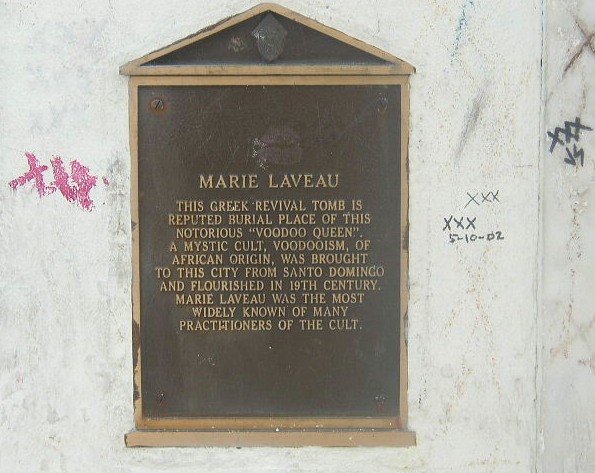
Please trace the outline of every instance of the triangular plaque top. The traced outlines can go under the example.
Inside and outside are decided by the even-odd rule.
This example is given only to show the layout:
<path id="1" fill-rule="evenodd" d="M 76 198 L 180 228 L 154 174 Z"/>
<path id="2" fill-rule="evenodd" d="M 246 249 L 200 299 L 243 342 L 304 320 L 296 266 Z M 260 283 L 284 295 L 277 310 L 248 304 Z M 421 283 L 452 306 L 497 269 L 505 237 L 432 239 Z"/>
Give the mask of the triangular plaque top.
<path id="1" fill-rule="evenodd" d="M 128 75 L 262 75 L 270 74 L 307 75 L 360 74 L 399 75 L 410 75 L 415 69 L 409 64 L 381 50 L 285 8 L 274 4 L 261 4 L 248 11 L 225 20 L 185 39 L 128 63 L 121 68 L 121 73 Z"/>

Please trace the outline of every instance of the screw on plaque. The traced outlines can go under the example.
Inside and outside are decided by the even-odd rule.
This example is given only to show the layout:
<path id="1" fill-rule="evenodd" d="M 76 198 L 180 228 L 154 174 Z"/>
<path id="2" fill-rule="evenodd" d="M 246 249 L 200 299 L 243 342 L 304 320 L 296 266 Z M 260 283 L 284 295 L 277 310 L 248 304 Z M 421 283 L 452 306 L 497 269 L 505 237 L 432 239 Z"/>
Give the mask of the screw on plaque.
<path id="1" fill-rule="evenodd" d="M 271 62 L 278 58 L 282 54 L 284 47 L 285 39 L 288 33 L 285 29 L 273 15 L 270 12 L 251 33 L 251 34 L 256 40 L 258 50 L 261 55 L 266 61 Z"/>
<path id="2" fill-rule="evenodd" d="M 164 102 L 162 98 L 156 98 L 151 101 L 150 105 L 153 110 L 159 112 L 164 110 L 165 106 Z"/>
<path id="3" fill-rule="evenodd" d="M 157 397 L 158 402 L 160 405 L 163 401 L 165 396 L 165 393 L 159 393 Z"/>

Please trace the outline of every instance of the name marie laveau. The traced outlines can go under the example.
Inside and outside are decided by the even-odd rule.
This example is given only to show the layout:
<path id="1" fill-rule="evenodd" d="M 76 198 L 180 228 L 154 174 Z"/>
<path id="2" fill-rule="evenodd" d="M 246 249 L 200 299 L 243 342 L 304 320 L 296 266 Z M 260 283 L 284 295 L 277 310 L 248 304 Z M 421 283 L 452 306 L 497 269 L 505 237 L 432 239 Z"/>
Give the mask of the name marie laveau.
<path id="1" fill-rule="evenodd" d="M 268 188 L 337 188 L 339 185 L 339 174 L 306 174 L 285 174 L 281 175 L 269 174 L 265 181 Z M 205 175 L 199 174 L 199 187 L 203 189 L 253 189 L 263 187 L 260 181 L 261 177 L 257 174 L 221 174 L 217 175 L 211 174 Z"/>

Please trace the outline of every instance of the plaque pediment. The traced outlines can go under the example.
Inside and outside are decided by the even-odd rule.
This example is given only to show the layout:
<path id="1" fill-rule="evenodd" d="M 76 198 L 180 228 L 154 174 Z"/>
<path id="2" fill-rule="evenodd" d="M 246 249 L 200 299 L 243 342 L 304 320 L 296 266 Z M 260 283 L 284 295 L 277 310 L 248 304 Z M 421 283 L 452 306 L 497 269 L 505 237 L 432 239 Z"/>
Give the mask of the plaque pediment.
<path id="1" fill-rule="evenodd" d="M 414 72 L 414 68 L 409 64 L 381 50 L 285 8 L 274 4 L 261 4 L 241 14 L 234 16 L 171 45 L 123 65 L 120 73 L 128 75 L 207 75 L 218 74 L 241 75 L 282 74 L 286 75 L 305 74 L 327 75 L 350 74 L 408 75 Z"/>

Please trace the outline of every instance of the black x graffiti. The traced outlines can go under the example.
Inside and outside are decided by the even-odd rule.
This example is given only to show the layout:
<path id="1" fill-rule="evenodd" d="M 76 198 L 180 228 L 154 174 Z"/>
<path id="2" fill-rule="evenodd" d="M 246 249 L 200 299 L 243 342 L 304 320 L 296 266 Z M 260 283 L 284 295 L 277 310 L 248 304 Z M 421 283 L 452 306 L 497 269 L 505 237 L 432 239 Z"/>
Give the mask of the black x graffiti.
<path id="1" fill-rule="evenodd" d="M 481 195 L 481 199 L 482 197 L 481 203 L 487 202 L 490 203 L 496 202 L 500 202 L 498 197 L 499 190 L 494 192 L 480 193 L 476 193 L 473 195 L 467 192 L 469 199 L 465 207 L 465 208 L 472 203 L 474 203 L 478 206 L 481 206 L 480 202 L 476 199 L 478 195 L 482 194 Z"/>
<path id="2" fill-rule="evenodd" d="M 454 224 L 456 224 L 456 228 L 459 228 L 464 230 L 472 228 L 472 229 L 476 229 L 475 222 L 477 218 L 462 217 L 458 219 L 451 215 L 449 218 L 444 218 L 445 225 L 442 230 L 451 230 L 451 224 L 454 220 Z M 466 218 L 466 227 L 464 221 Z"/>
<path id="3" fill-rule="evenodd" d="M 479 206 L 481 204 L 475 199 L 478 195 L 478 193 L 471 195 L 468 191 L 467 194 L 470 198 L 470 199 L 465 206 L 465 208 L 472 202 L 473 202 Z"/>
<path id="4" fill-rule="evenodd" d="M 572 141 L 578 142 L 580 138 L 580 130 L 592 131 L 592 128 L 582 124 L 579 117 L 576 117 L 574 122 L 568 121 L 564 121 L 564 128 L 556 127 L 555 128 L 553 133 L 549 131 L 547 133 L 552 140 L 549 151 L 551 154 L 558 144 L 564 146 Z M 560 139 L 560 135 L 563 135 L 564 140 Z"/>
<path id="5" fill-rule="evenodd" d="M 575 166 L 579 164 L 584 167 L 584 150 L 576 145 L 580 140 L 580 135 L 581 131 L 591 131 L 594 129 L 582 124 L 580 118 L 576 117 L 574 122 L 572 121 L 564 121 L 564 127 L 555 127 L 554 132 L 547 131 L 548 136 L 552 139 L 549 150 L 550 154 L 553 152 L 557 145 L 564 146 L 567 156 L 563 161 L 570 165 Z M 584 44 L 582 48 L 586 47 Z"/>
<path id="6" fill-rule="evenodd" d="M 495 192 L 488 192 L 487 194 L 481 193 L 482 197 L 482 203 L 485 202 L 490 202 L 488 203 L 495 202 L 500 202 L 498 198 L 499 190 L 494 193 Z M 491 200 L 490 198 L 491 195 Z"/>

